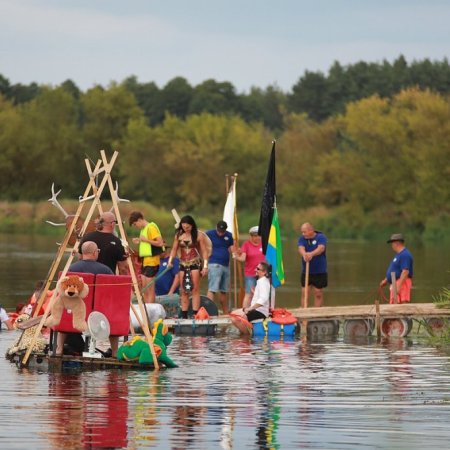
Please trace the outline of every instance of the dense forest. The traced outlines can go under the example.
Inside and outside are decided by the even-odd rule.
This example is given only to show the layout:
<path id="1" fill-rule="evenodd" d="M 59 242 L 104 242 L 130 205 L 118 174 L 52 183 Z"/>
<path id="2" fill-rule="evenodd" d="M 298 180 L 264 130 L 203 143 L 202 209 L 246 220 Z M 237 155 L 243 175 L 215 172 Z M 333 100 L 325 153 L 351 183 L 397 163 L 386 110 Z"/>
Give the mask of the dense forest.
<path id="1" fill-rule="evenodd" d="M 173 207 L 205 214 L 218 212 L 223 207 L 225 174 L 238 173 L 238 207 L 257 217 L 272 138 L 277 138 L 278 203 L 285 226 L 292 229 L 307 218 L 328 231 L 344 237 L 368 237 L 387 230 L 412 230 L 426 239 L 448 238 L 450 209 L 450 67 L 447 60 L 439 62 L 419 61 L 408 65 L 402 56 L 392 63 L 361 63 L 343 67 L 336 61 L 327 74 L 306 72 L 287 94 L 274 86 L 238 94 L 231 83 L 209 80 L 193 87 L 182 77 L 175 78 L 160 89 L 153 82 L 139 83 L 135 76 L 107 87 L 95 86 L 83 93 L 70 79 L 58 86 L 13 84 L 0 74 L 0 199 L 7 202 L 48 199 L 52 181 L 69 198 L 77 198 L 86 184 L 84 157 L 96 160 L 100 149 L 120 151 L 116 169 L 122 196 L 135 200 L 142 200 L 169 210 Z"/>

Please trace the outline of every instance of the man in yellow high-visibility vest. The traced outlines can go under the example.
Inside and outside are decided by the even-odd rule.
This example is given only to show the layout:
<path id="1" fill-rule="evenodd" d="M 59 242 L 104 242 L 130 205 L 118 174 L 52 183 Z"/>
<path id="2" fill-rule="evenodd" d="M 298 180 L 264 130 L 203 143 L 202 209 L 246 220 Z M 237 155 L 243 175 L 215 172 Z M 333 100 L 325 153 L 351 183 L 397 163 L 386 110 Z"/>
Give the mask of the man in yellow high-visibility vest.
<path id="1" fill-rule="evenodd" d="M 160 261 L 160 255 L 163 251 L 163 239 L 160 231 L 155 222 L 148 222 L 140 211 L 132 211 L 129 217 L 129 222 L 130 226 L 134 226 L 140 230 L 140 234 L 138 238 L 133 238 L 133 242 L 139 245 L 139 255 L 143 260 L 141 274 L 142 286 L 145 287 L 154 279 L 158 272 Z M 144 291 L 143 295 L 145 303 L 155 303 L 155 285 L 153 284 Z"/>

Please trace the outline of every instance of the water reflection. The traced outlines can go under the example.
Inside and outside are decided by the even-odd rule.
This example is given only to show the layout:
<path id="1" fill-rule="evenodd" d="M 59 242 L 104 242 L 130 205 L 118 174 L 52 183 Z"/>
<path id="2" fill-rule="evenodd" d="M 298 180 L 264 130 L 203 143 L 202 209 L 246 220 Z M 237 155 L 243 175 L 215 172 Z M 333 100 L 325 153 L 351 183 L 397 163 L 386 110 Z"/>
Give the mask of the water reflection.
<path id="1" fill-rule="evenodd" d="M 65 448 L 71 449 L 88 448 L 126 448 L 128 443 L 127 429 L 128 411 L 128 395 L 127 380 L 123 373 L 115 371 L 110 371 L 97 374 L 84 374 L 48 373 L 48 421 L 50 425 L 49 430 L 41 434 L 48 439 L 49 446 L 56 449 Z"/>
<path id="2" fill-rule="evenodd" d="M 325 304 L 330 305 L 368 304 L 373 302 L 377 296 L 378 282 L 382 278 L 387 263 L 392 257 L 390 247 L 383 242 L 367 242 L 335 241 L 331 236 L 327 253 L 329 262 L 329 285 L 325 293 Z M 45 277 L 57 250 L 56 242 L 63 239 L 49 236 L 0 234 L 0 299 L 3 305 L 12 309 L 18 303 L 27 300 L 31 294 L 36 281 Z M 416 245 L 412 242 L 408 245 L 415 258 L 415 274 L 413 294 L 413 301 L 419 302 L 429 301 L 448 281 L 448 249 L 439 245 Z M 277 291 L 277 303 L 284 307 L 298 307 L 300 302 L 300 287 L 299 283 L 300 261 L 296 245 L 296 238 L 283 241 L 283 250 L 286 284 Z M 206 291 L 207 287 L 204 283 L 201 290 Z"/>
<path id="3" fill-rule="evenodd" d="M 205 417 L 207 409 L 202 404 L 202 399 L 204 399 L 206 394 L 204 389 L 188 389 L 185 387 L 179 387 L 174 392 L 180 404 L 175 407 L 173 417 L 173 428 L 170 441 L 172 441 L 172 449 L 197 448 L 197 430 L 202 428 L 205 423 Z"/>
<path id="4" fill-rule="evenodd" d="M 345 449 L 399 449 L 446 448 L 450 434 L 448 423 L 450 419 L 450 356 L 428 346 L 417 337 L 384 339 L 344 340 L 341 336 L 321 342 L 300 338 L 280 340 L 241 338 L 233 334 L 224 333 L 216 336 L 175 337 L 170 347 L 170 355 L 181 367 L 157 372 L 111 371 L 75 373 L 49 373 L 18 369 L 4 359 L 0 360 L 2 411 L 1 448 L 71 449 L 88 448 L 172 449 L 247 448 L 251 449 L 318 448 Z M 1 332 L 0 337 L 0 353 L 5 351 L 16 332 Z"/>
<path id="5" fill-rule="evenodd" d="M 277 433 L 280 416 L 281 407 L 279 405 L 278 399 L 279 389 L 277 384 L 273 381 L 266 381 L 257 386 L 256 392 L 258 416 L 257 421 L 256 438 L 255 442 L 256 448 L 271 449 L 277 449 L 281 447 L 277 441 Z"/>

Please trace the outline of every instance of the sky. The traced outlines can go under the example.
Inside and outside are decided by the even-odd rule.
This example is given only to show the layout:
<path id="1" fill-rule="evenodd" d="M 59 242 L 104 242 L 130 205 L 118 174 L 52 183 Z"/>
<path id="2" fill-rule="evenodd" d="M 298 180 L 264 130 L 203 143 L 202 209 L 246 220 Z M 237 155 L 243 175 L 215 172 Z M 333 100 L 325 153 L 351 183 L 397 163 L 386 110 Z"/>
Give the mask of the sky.
<path id="1" fill-rule="evenodd" d="M 409 63 L 427 58 L 433 61 L 441 61 L 450 55 L 450 0 L 226 0 L 0 0 L 0 72 L 11 84 L 35 82 L 55 86 L 70 78 L 84 91 L 98 84 L 106 87 L 112 82 L 120 82 L 134 74 L 140 83 L 154 82 L 161 88 L 176 76 L 183 76 L 193 87 L 208 79 L 231 82 L 238 92 L 248 92 L 252 86 L 264 88 L 272 84 L 288 93 L 306 71 L 320 71 L 326 74 L 335 61 L 345 66 L 360 61 L 372 62 L 393 61 L 402 54 Z"/>

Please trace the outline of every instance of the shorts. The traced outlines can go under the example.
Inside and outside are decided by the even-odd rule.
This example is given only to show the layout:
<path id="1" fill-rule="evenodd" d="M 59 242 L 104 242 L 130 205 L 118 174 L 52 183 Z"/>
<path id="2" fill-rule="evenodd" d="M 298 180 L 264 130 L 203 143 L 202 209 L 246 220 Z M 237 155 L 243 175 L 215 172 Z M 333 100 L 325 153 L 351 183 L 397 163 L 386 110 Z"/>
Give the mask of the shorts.
<path id="1" fill-rule="evenodd" d="M 328 283 L 328 277 L 327 273 L 320 273 L 318 274 L 310 274 L 309 277 L 309 285 L 311 285 L 318 289 L 321 289 L 327 287 Z M 305 288 L 305 274 L 304 271 L 301 275 L 301 286 Z"/>
<path id="2" fill-rule="evenodd" d="M 261 319 L 265 319 L 266 317 L 264 314 L 259 311 L 255 310 L 251 310 L 246 314 L 247 318 L 248 321 L 250 322 Z"/>
<path id="3" fill-rule="evenodd" d="M 250 293 L 252 292 L 252 288 L 255 288 L 257 280 L 255 276 L 245 276 L 245 293 Z"/>
<path id="4" fill-rule="evenodd" d="M 218 264 L 209 264 L 208 269 L 208 290 L 213 293 L 220 292 L 228 292 L 229 290 L 230 272 L 228 267 Z"/>
<path id="5" fill-rule="evenodd" d="M 159 269 L 159 265 L 157 266 L 146 266 L 142 268 L 141 273 L 141 274 L 147 278 L 154 278 L 157 274 Z"/>
<path id="6" fill-rule="evenodd" d="M 399 303 L 403 303 L 410 302 L 410 296 L 412 285 L 412 280 L 411 278 L 407 278 L 403 283 L 401 287 L 399 292 L 397 292 L 398 302 Z M 394 304 L 394 298 L 392 286 L 391 284 L 390 289 L 390 304 Z"/>

